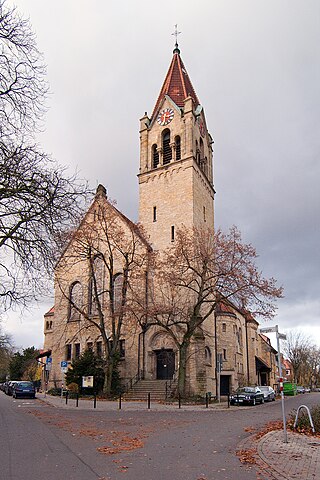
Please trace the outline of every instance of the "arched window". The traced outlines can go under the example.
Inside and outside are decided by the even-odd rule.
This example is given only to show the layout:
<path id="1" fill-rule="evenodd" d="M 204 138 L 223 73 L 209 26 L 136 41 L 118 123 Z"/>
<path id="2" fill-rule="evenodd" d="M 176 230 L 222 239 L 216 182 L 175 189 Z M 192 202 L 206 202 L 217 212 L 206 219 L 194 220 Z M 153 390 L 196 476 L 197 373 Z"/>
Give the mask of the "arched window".
<path id="1" fill-rule="evenodd" d="M 83 292 L 81 283 L 77 281 L 72 284 L 70 288 L 69 301 L 69 313 L 68 320 L 71 321 L 75 321 L 80 320 L 80 313 L 79 309 L 83 308 L 82 307 L 83 296 Z"/>
<path id="2" fill-rule="evenodd" d="M 205 363 L 208 365 L 212 365 L 212 356 L 210 348 L 206 346 L 205 349 Z"/>
<path id="3" fill-rule="evenodd" d="M 176 136 L 175 139 L 175 158 L 176 160 L 180 160 L 181 158 L 181 141 L 180 136 Z"/>
<path id="4" fill-rule="evenodd" d="M 199 166 L 200 164 L 200 151 L 199 149 L 198 142 L 196 139 L 196 162 Z"/>
<path id="5" fill-rule="evenodd" d="M 122 301 L 122 295 L 123 279 L 123 275 L 121 274 L 117 274 L 114 276 L 113 287 L 113 299 L 114 309 L 115 313 L 119 312 L 121 307 Z"/>
<path id="6" fill-rule="evenodd" d="M 159 164 L 159 152 L 157 150 L 157 145 L 155 144 L 153 145 L 152 146 L 152 164 L 153 168 L 157 168 L 158 164 Z"/>
<path id="7" fill-rule="evenodd" d="M 99 304 L 101 308 L 103 304 L 104 280 L 104 266 L 103 259 L 99 256 L 94 258 L 92 266 L 93 272 L 91 272 L 92 275 L 89 282 L 89 314 L 94 315 L 98 314 L 99 310 Z"/>
<path id="8" fill-rule="evenodd" d="M 163 132 L 162 142 L 163 154 L 163 165 L 169 164 L 172 159 L 172 150 L 170 144 L 170 131 L 171 130 L 167 129 Z"/>

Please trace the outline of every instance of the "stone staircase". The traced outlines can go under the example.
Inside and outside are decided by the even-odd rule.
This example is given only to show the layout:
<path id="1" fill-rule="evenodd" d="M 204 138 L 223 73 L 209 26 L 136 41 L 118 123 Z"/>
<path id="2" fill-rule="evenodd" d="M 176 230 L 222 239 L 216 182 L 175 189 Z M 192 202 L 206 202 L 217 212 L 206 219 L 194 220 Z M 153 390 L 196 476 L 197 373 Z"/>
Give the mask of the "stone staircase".
<path id="1" fill-rule="evenodd" d="M 135 383 L 129 391 L 122 396 L 126 400 L 143 400 L 147 401 L 148 397 L 149 392 L 151 401 L 156 399 L 157 401 L 166 399 L 166 382 L 169 386 L 169 380 L 140 380 L 136 383 Z M 171 382 L 171 389 L 175 386 L 174 382 Z M 168 396 L 170 396 L 170 392 L 168 389 Z"/>

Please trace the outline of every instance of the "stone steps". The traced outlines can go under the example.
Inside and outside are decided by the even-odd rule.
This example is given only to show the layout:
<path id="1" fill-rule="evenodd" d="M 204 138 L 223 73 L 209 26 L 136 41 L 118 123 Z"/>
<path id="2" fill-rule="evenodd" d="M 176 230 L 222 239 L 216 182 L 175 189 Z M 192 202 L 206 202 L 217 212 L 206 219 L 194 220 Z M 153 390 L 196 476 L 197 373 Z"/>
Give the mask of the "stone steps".
<path id="1" fill-rule="evenodd" d="M 148 400 L 148 395 L 150 392 L 150 400 L 166 400 L 166 384 L 170 382 L 166 380 L 140 380 L 123 396 L 125 400 Z"/>

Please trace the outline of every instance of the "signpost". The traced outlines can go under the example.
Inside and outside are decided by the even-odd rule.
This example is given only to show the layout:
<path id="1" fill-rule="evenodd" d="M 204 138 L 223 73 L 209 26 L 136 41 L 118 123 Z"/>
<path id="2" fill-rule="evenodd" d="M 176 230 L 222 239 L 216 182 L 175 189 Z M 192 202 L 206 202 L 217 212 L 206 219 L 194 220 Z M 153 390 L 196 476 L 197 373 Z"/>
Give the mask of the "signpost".
<path id="1" fill-rule="evenodd" d="M 282 414 L 283 418 L 284 438 L 284 442 L 287 443 L 286 419 L 285 415 L 284 404 L 284 402 L 283 381 L 282 374 L 281 359 L 280 346 L 280 339 L 285 340 L 286 340 L 286 335 L 284 334 L 279 333 L 278 329 L 278 325 L 277 325 L 273 327 L 268 327 L 258 329 L 260 333 L 266 333 L 275 332 L 276 334 L 277 343 L 278 359 L 279 381 L 279 388 L 281 396 Z"/>

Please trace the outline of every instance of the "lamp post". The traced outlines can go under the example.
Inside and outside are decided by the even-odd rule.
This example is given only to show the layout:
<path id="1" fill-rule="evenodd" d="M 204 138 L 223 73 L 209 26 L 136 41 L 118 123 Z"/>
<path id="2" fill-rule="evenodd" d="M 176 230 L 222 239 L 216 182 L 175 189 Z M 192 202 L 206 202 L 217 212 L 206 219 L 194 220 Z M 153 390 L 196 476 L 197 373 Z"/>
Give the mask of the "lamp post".
<path id="1" fill-rule="evenodd" d="M 283 419 L 284 439 L 284 443 L 287 443 L 286 419 L 285 415 L 284 402 L 283 382 L 282 373 L 281 361 L 280 344 L 280 339 L 285 340 L 286 340 L 286 335 L 284 334 L 279 333 L 278 329 L 278 325 L 277 325 L 273 327 L 268 327 L 258 329 L 260 333 L 264 333 L 275 332 L 277 341 L 278 359 L 279 381 L 279 387 L 281 396 L 282 414 Z"/>

